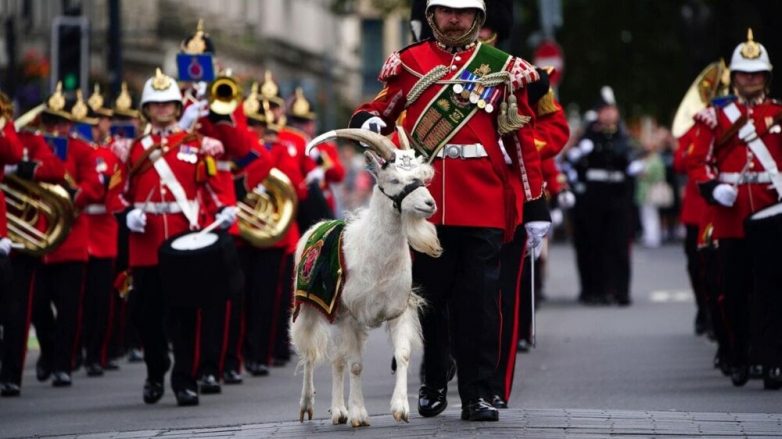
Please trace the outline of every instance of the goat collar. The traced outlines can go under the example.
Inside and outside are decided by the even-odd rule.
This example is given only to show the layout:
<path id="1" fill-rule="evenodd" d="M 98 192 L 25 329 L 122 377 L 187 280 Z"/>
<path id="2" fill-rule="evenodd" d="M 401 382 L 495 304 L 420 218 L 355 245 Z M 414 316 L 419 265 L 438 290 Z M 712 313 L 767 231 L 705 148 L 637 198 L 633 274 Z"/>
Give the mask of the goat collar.
<path id="1" fill-rule="evenodd" d="M 405 186 L 402 191 L 394 195 L 390 195 L 386 193 L 383 187 L 378 185 L 379 190 L 386 196 L 393 201 L 394 207 L 397 212 L 401 214 L 401 205 L 404 199 L 407 196 L 419 187 L 423 187 L 424 185 L 423 181 L 419 179 L 414 179 L 413 181 Z"/>

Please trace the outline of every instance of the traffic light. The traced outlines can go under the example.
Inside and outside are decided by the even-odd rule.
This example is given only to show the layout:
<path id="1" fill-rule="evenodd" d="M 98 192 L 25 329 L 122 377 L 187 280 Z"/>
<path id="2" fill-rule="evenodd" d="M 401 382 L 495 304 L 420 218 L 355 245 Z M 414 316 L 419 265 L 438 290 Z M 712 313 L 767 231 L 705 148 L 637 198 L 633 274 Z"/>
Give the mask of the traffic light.
<path id="1" fill-rule="evenodd" d="M 52 25 L 52 35 L 51 58 L 52 74 L 51 78 L 52 90 L 58 81 L 62 81 L 64 92 L 72 92 L 80 88 L 86 91 L 89 60 L 89 29 L 86 17 L 80 16 L 59 16 L 54 19 Z"/>

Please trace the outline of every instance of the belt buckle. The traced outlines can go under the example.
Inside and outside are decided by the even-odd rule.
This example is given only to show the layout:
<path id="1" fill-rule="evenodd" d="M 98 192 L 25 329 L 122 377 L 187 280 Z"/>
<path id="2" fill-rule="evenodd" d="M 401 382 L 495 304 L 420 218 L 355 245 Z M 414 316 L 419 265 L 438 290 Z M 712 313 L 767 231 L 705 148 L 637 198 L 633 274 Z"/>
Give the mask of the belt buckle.
<path id="1" fill-rule="evenodd" d="M 457 145 L 446 145 L 445 155 L 450 158 L 454 159 L 458 158 L 462 158 L 462 152 L 461 148 Z"/>
<path id="2" fill-rule="evenodd" d="M 745 177 L 745 182 L 751 184 L 758 183 L 760 179 L 760 177 L 759 173 L 747 173 Z"/>

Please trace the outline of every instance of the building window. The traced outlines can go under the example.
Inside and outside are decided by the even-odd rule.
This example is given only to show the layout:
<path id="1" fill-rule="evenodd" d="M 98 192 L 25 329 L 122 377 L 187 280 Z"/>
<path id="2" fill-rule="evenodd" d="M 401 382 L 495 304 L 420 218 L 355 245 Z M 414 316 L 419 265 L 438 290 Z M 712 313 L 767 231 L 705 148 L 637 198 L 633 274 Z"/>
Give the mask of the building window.
<path id="1" fill-rule="evenodd" d="M 364 19 L 362 22 L 362 58 L 363 63 L 362 74 L 363 83 L 362 90 L 363 95 L 373 95 L 380 91 L 381 85 L 377 80 L 377 76 L 382 66 L 386 56 L 383 52 L 383 24 L 382 20 L 376 19 Z"/>

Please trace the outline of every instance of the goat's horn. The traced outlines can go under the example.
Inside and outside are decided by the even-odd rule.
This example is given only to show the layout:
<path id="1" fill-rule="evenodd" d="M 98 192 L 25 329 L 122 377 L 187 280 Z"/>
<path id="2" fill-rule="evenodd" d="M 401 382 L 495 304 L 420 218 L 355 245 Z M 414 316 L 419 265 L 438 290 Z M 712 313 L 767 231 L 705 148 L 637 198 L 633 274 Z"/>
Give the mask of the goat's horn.
<path id="1" fill-rule="evenodd" d="M 401 150 L 402 149 L 407 150 L 411 149 L 410 146 L 409 140 L 406 133 L 403 128 L 404 127 L 398 126 L 397 127 L 397 131 L 400 143 Z"/>
<path id="2" fill-rule="evenodd" d="M 357 141 L 364 144 L 369 148 L 378 153 L 386 161 L 393 159 L 395 156 L 394 152 L 396 148 L 394 144 L 386 137 L 368 130 L 351 128 L 349 129 L 339 129 L 330 131 L 322 134 L 311 140 L 306 147 L 306 151 L 309 156 L 310 150 L 318 144 L 330 139 L 341 138 Z"/>

